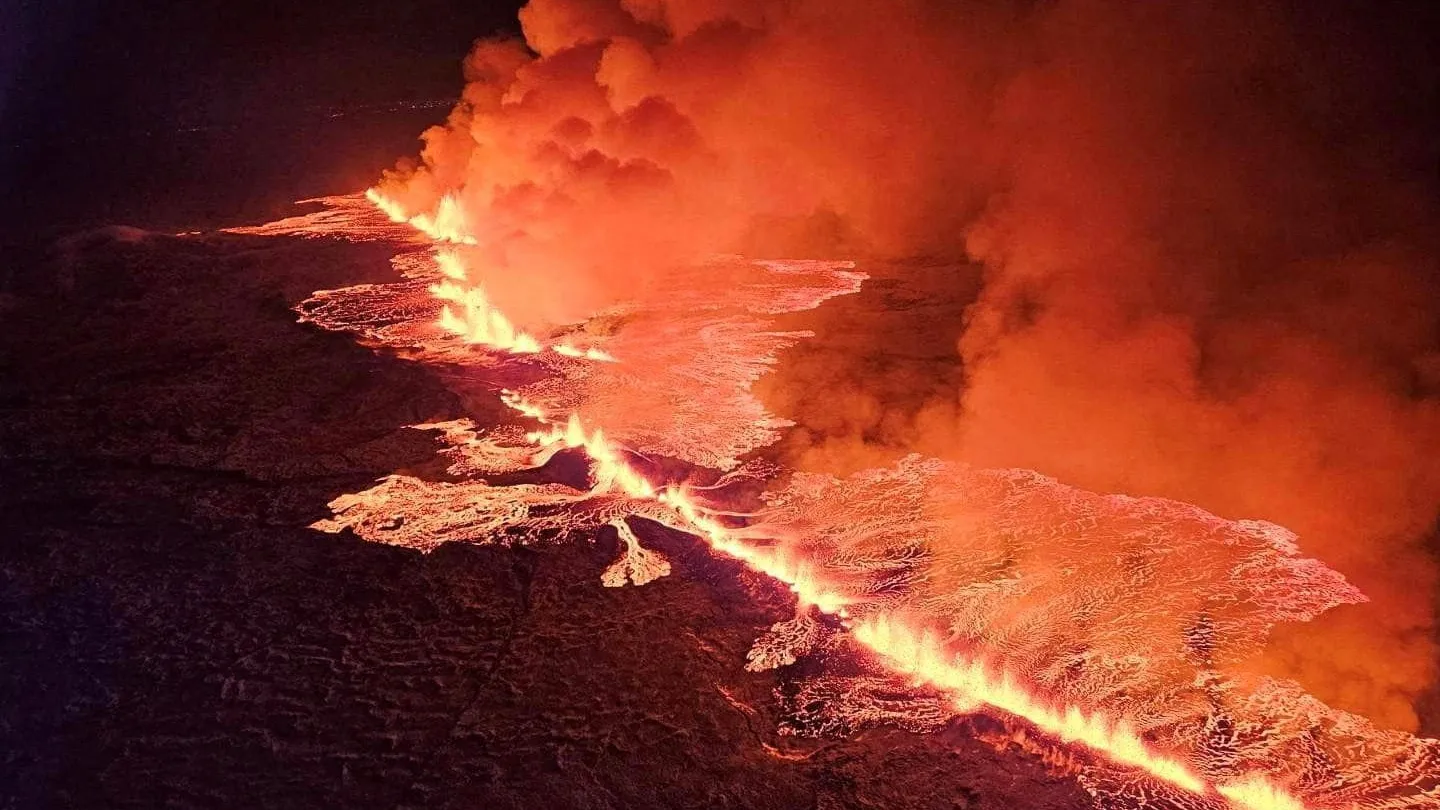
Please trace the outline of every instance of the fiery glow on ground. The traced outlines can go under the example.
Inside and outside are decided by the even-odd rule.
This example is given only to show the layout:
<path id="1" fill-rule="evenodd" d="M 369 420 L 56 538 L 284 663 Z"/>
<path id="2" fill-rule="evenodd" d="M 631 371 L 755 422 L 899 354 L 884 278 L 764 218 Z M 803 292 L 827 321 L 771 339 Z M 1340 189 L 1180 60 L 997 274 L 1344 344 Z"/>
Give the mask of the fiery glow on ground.
<path id="1" fill-rule="evenodd" d="M 1422 807 L 1440 798 L 1440 743 L 1376 729 L 1363 719 L 1324 707 L 1293 684 L 1249 675 L 1244 666 L 1276 621 L 1304 621 L 1332 606 L 1365 598 L 1336 573 L 1300 554 L 1293 535 L 1268 523 L 1222 520 L 1183 503 L 1088 494 L 1024 470 L 977 470 L 916 458 L 844 479 L 796 474 L 783 479 L 741 457 L 773 441 L 785 424 L 764 411 L 748 389 L 780 351 L 806 334 L 774 331 L 765 316 L 808 308 L 857 289 L 864 278 L 846 263 L 725 261 L 671 277 L 664 312 L 636 306 L 614 316 L 619 327 L 564 326 L 531 335 L 491 306 L 463 252 L 475 242 L 451 196 L 430 214 L 412 216 L 374 191 L 369 197 L 391 223 L 338 197 L 326 211 L 244 231 L 393 240 L 402 282 L 319 292 L 300 309 L 304 319 L 432 363 L 465 395 L 498 397 L 519 424 L 479 425 L 463 420 L 417 426 L 440 432 L 455 483 L 397 475 L 331 503 L 334 516 L 315 527 L 430 551 L 443 542 L 551 542 L 614 528 L 621 556 L 600 576 L 603 586 L 641 585 L 671 573 L 669 561 L 641 544 L 644 520 L 685 532 L 792 589 L 800 612 L 758 640 L 747 669 L 785 666 L 821 648 L 861 654 L 875 676 L 915 690 L 913 705 L 866 706 L 865 688 L 842 689 L 832 711 L 853 713 L 853 725 L 913 716 L 922 720 L 985 709 L 1020 719 L 1060 746 L 1085 784 L 1108 806 L 1232 807 L 1270 810 Z M 721 511 L 680 473 L 652 473 L 660 458 L 723 474 L 710 491 L 740 480 L 775 482 L 754 514 Z M 584 454 L 588 479 L 583 488 L 562 483 L 491 485 L 490 476 L 543 467 L 561 453 Z M 923 690 L 944 696 L 938 715 Z M 410 226 L 429 236 L 416 244 Z"/>
<path id="2" fill-rule="evenodd" d="M 1086 746 L 1118 764 L 1135 768 L 1192 794 L 1223 796 L 1236 806 L 1258 810 L 1285 810 L 1303 807 L 1298 800 L 1257 772 L 1227 784 L 1210 784 L 1179 759 L 1158 752 L 1122 720 L 1113 720 L 1075 706 L 1051 707 L 1008 672 L 993 670 L 983 662 L 950 655 L 934 631 L 920 630 L 902 617 L 862 606 L 861 618 L 851 618 L 846 596 L 829 590 L 813 571 L 769 547 L 747 542 L 732 532 L 680 487 L 668 487 L 658 493 L 653 484 L 625 462 L 619 450 L 607 442 L 599 429 L 588 433 L 574 413 L 562 424 L 550 420 L 538 408 L 507 392 L 505 401 L 518 412 L 548 427 L 527 436 L 541 447 L 583 448 L 593 463 L 596 493 L 616 488 L 631 498 L 656 501 L 670 507 L 678 521 L 662 521 L 705 539 L 715 550 L 740 559 L 751 567 L 788 585 L 804 605 L 843 619 L 853 638 L 895 671 L 953 695 L 958 711 L 968 711 L 981 704 L 1012 714 L 1065 741 Z M 635 554 L 639 544 L 627 527 L 621 532 L 630 554 Z M 613 574 L 608 570 L 606 584 L 612 584 Z"/>

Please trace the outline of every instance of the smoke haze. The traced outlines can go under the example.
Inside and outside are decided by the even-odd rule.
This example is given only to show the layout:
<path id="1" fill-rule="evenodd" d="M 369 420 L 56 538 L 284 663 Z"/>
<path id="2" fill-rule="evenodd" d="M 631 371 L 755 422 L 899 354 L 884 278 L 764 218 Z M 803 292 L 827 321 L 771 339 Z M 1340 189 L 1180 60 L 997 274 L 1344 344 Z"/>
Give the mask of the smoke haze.
<path id="1" fill-rule="evenodd" d="M 874 464 L 911 449 L 985 466 L 1028 467 L 1089 490 L 1182 498 L 1229 518 L 1267 518 L 1297 531 L 1304 550 L 1343 573 L 1373 601 L 1337 609 L 1302 627 L 1282 628 L 1258 667 L 1298 679 L 1320 698 L 1394 728 L 1417 728 L 1416 703 L 1434 681 L 1436 571 L 1430 543 L 1440 497 L 1440 354 L 1437 349 L 1435 146 L 1425 130 L 1436 83 L 1418 21 L 1373 19 L 1365 8 L 1209 3 L 1142 4 L 1080 0 L 1040 3 L 662 0 L 535 0 L 520 13 L 526 41 L 480 41 L 465 63 L 465 94 L 446 125 L 427 131 L 421 162 L 389 173 L 380 187 L 410 212 L 433 211 L 447 193 L 459 199 L 488 294 L 523 325 L 576 321 L 614 302 L 650 295 L 665 269 L 714 252 L 867 256 L 903 269 L 923 255 L 953 264 L 956 294 L 943 341 L 951 364 L 923 374 L 866 363 L 867 353 L 797 356 L 764 389 L 777 410 L 806 427 L 787 448 L 798 465 L 825 470 Z M 922 325 L 873 332 L 873 353 L 905 349 Z"/>

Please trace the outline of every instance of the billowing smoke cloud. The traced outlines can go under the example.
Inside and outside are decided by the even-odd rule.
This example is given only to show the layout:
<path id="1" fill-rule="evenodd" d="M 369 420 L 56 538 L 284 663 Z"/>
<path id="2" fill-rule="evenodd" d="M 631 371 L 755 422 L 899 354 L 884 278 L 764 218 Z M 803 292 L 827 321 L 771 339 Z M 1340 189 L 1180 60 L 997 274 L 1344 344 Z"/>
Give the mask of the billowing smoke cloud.
<path id="1" fill-rule="evenodd" d="M 1440 356 L 1437 349 L 1434 207 L 1405 181 L 1415 169 L 1397 162 L 1406 146 L 1377 108 L 1373 78 L 1353 76 L 1371 55 L 1299 30 L 1295 19 L 1197 9 L 1136 7 L 1122 16 L 1083 6 L 1055 8 L 1036 38 L 1053 62 L 1024 70 L 1006 86 L 996 111 L 994 139 L 1005 146 L 1006 186 L 967 233 L 967 248 L 989 273 L 960 345 L 969 373 L 962 399 L 964 454 L 979 463 L 1031 466 L 1091 488 L 1175 495 L 1229 516 L 1264 516 L 1298 531 L 1307 550 L 1346 574 L 1374 600 L 1369 606 L 1337 610 L 1314 625 L 1280 635 L 1270 663 L 1336 704 L 1360 708 L 1381 723 L 1414 727 L 1413 700 L 1434 675 L 1434 564 L 1423 544 L 1440 504 Z"/>
<path id="2" fill-rule="evenodd" d="M 409 211 L 432 210 L 447 192 L 460 199 L 492 299 L 525 325 L 574 321 L 620 299 L 647 295 L 666 267 L 717 251 L 952 258 L 956 276 L 980 272 L 979 295 L 955 302 L 946 363 L 924 371 L 865 363 L 866 353 L 799 360 L 768 388 L 772 402 L 812 430 L 793 456 L 806 466 L 865 463 L 910 448 L 985 465 L 1030 467 L 1085 488 L 1184 498 L 1227 517 L 1269 518 L 1299 532 L 1305 549 L 1347 575 L 1374 600 L 1279 634 L 1264 664 L 1336 704 L 1397 727 L 1415 727 L 1414 701 L 1433 681 L 1435 566 L 1427 543 L 1440 501 L 1440 375 L 1433 152 L 1413 114 L 1435 87 L 1420 34 L 1410 43 L 1359 13 L 1250 4 L 1101 2 L 992 3 L 718 0 L 534 0 L 520 15 L 527 42 L 480 42 L 466 62 L 466 92 L 446 126 L 428 132 L 421 164 L 389 174 L 382 187 Z M 887 350 L 910 339 L 904 331 L 874 336 Z"/>
<path id="3" fill-rule="evenodd" d="M 643 294 L 659 270 L 710 253 L 754 245 L 803 252 L 868 249 L 899 253 L 958 245 L 962 226 L 984 202 L 977 175 L 988 168 L 957 144 L 976 144 L 988 113 L 988 55 L 951 47 L 950 35 L 1000 26 L 997 16 L 898 3 L 883 14 L 847 3 L 646 3 L 609 0 L 536 0 L 520 13 L 528 44 L 481 41 L 467 59 L 465 96 L 446 125 L 427 132 L 421 166 L 390 175 L 381 188 L 411 212 L 434 209 L 446 192 L 458 195 L 480 247 L 487 288 L 498 306 L 526 325 L 578 318 L 617 298 Z"/>

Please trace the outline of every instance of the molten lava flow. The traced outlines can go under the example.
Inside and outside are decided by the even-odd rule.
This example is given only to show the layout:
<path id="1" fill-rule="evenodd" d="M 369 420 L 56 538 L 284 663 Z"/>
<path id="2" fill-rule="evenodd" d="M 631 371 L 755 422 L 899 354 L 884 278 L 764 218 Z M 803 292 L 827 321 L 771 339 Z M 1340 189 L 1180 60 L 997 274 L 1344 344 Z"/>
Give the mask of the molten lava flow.
<path id="1" fill-rule="evenodd" d="M 789 585 L 802 603 L 844 620 L 854 639 L 873 652 L 893 670 L 954 695 L 960 710 L 969 711 L 978 703 L 1018 716 L 1064 741 L 1084 745 L 1116 763 L 1132 767 L 1173 786 L 1200 796 L 1222 796 L 1236 806 L 1256 810 L 1283 810 L 1302 807 L 1298 800 L 1256 772 L 1226 784 L 1211 784 L 1180 759 L 1159 752 L 1126 723 L 1076 706 L 1053 707 L 1007 672 L 993 670 L 978 659 L 967 660 L 947 651 L 934 630 L 920 630 L 894 613 L 873 610 L 874 603 L 860 605 L 860 618 L 852 617 L 846 606 L 854 601 L 826 586 L 816 572 L 782 553 L 779 548 L 744 541 L 680 488 L 670 486 L 660 491 L 623 460 L 621 451 L 606 441 L 601 431 L 587 432 L 574 413 L 562 424 L 550 420 L 538 408 L 507 392 L 506 404 L 547 427 L 528 436 L 542 447 L 557 445 L 584 449 L 595 467 L 596 492 L 616 487 L 632 498 L 655 501 L 671 507 L 675 521 L 658 518 L 665 524 L 698 535 L 718 551 L 739 559 L 754 569 Z M 792 635 L 811 643 L 802 623 Z M 605 582 L 624 582 L 624 576 L 611 571 Z M 775 651 L 752 656 L 752 663 L 769 655 L 786 655 Z M 625 526 L 621 534 L 632 544 L 633 536 Z"/>
<path id="2" fill-rule="evenodd" d="M 669 562 L 657 553 L 642 547 L 638 539 L 625 520 L 621 518 L 610 523 L 616 530 L 623 545 L 620 558 L 602 574 L 601 583 L 607 587 L 622 587 L 628 582 L 638 586 L 669 574 L 671 569 Z"/>
<path id="3" fill-rule="evenodd" d="M 1440 743 L 1375 729 L 1362 719 L 1322 706 L 1292 684 L 1247 675 L 1243 666 L 1277 621 L 1303 621 L 1334 605 L 1364 599 L 1341 576 L 1299 554 L 1292 535 L 1271 524 L 1222 520 L 1182 503 L 1089 494 L 1024 470 L 977 470 L 916 458 L 844 479 L 796 474 L 753 516 L 717 511 L 682 482 L 650 480 L 637 459 L 656 456 L 744 476 L 740 456 L 773 440 L 783 426 L 749 394 L 749 386 L 800 333 L 773 331 L 767 315 L 804 309 L 856 289 L 864 276 L 839 263 L 750 263 L 723 257 L 658 281 L 663 308 L 632 303 L 541 339 L 520 331 L 488 302 L 467 259 L 462 218 L 454 211 L 413 218 L 375 193 L 388 218 L 432 233 L 431 243 L 396 256 L 404 282 L 320 292 L 302 306 L 303 318 L 436 363 L 470 402 L 503 384 L 502 406 L 534 429 L 503 425 L 485 431 L 463 420 L 421 426 L 442 432 L 456 483 L 392 475 L 365 492 L 336 498 L 333 518 L 317 527 L 427 550 L 445 541 L 548 542 L 614 527 L 620 556 L 601 576 L 603 585 L 641 584 L 671 571 L 667 560 L 640 545 L 637 518 L 684 531 L 792 589 L 801 610 L 758 640 L 746 666 L 756 670 L 788 665 L 816 651 L 860 650 L 873 671 L 847 679 L 824 676 L 805 687 L 851 717 L 831 729 L 915 719 L 914 727 L 934 727 L 947 716 L 984 707 L 1021 719 L 1066 747 L 1063 758 L 1096 794 L 1132 807 L 1169 795 L 1178 806 L 1252 808 L 1421 807 L 1437 799 Z M 539 469 L 560 453 L 582 454 L 589 464 L 587 484 L 493 485 L 479 476 Z M 408 239 L 352 209 L 314 215 L 314 230 L 353 238 Z M 470 345 L 521 356 L 499 364 L 486 352 L 457 352 L 449 332 Z M 303 217 L 252 232 L 307 232 Z M 898 678 L 914 685 L 912 697 L 893 697 Z"/>
<path id="4" fill-rule="evenodd" d="M 1160 779 L 1193 793 L 1207 793 L 1207 784 L 1182 761 L 1158 753 L 1123 721 L 1111 721 L 1099 714 L 1088 714 L 1076 706 L 1057 708 L 1048 705 L 1004 671 L 992 672 L 983 662 L 949 656 L 934 630 L 917 630 L 900 617 L 882 613 L 851 625 L 856 639 L 881 656 L 893 668 L 921 682 L 967 698 L 963 710 L 969 710 L 972 699 L 1027 720 L 1065 741 L 1082 744 L 1122 764 L 1136 767 Z"/>
<path id="5" fill-rule="evenodd" d="M 582 350 L 567 343 L 561 343 L 550 347 L 557 353 L 567 357 L 580 358 L 602 362 L 616 362 L 615 358 L 603 350 L 593 347 Z"/>
<path id="6" fill-rule="evenodd" d="M 1304 805 L 1294 797 L 1276 787 L 1262 776 L 1252 775 L 1238 781 L 1219 787 L 1219 792 L 1238 806 L 1260 810 L 1303 810 Z"/>
<path id="7" fill-rule="evenodd" d="M 718 470 L 736 470 L 743 455 L 776 441 L 790 423 L 769 413 L 750 390 L 752 383 L 771 368 L 779 352 L 808 336 L 809 332 L 776 330 L 772 315 L 809 309 L 834 296 L 855 293 L 866 276 L 850 262 L 824 261 L 749 262 L 737 257 L 715 257 L 692 268 L 679 268 L 651 290 L 658 305 L 624 305 L 602 313 L 583 323 L 558 326 L 548 333 L 522 330 L 494 306 L 484 290 L 471 248 L 417 239 L 408 219 L 398 222 L 358 197 L 326 199 L 327 210 L 237 232 L 271 235 L 329 236 L 403 243 L 392 262 L 405 281 L 317 292 L 299 307 L 303 319 L 328 329 L 358 333 L 365 342 L 441 364 L 491 365 L 494 358 L 469 350 L 473 347 L 530 355 L 545 367 L 547 375 L 518 386 L 525 396 L 552 413 L 581 411 L 619 443 L 636 450 Z"/>

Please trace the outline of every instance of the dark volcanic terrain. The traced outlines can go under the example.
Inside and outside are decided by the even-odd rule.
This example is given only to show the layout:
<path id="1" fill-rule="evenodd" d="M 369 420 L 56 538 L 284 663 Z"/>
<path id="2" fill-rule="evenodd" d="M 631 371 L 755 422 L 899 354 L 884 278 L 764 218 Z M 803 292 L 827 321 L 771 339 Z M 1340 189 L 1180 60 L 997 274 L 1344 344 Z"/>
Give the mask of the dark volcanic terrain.
<path id="1" fill-rule="evenodd" d="M 975 737 L 995 722 L 961 719 L 934 736 L 878 728 L 841 741 L 799 739 L 778 735 L 785 672 L 746 673 L 745 652 L 763 627 L 792 616 L 788 594 L 676 533 L 652 539 L 675 564 L 674 574 L 642 588 L 602 589 L 598 574 L 617 552 L 615 538 L 539 549 L 449 545 L 430 555 L 307 530 L 335 496 L 433 458 L 433 437 L 405 425 L 460 415 L 458 401 L 424 368 L 356 346 L 349 338 L 296 323 L 291 307 L 317 289 L 392 277 L 385 245 L 216 235 L 189 239 L 111 229 L 9 251 L 0 284 L 0 799 L 2 807 L 465 808 L 1066 808 L 1090 804 L 1078 785 L 1025 756 L 998 753 Z"/>

